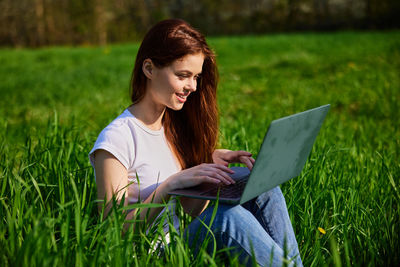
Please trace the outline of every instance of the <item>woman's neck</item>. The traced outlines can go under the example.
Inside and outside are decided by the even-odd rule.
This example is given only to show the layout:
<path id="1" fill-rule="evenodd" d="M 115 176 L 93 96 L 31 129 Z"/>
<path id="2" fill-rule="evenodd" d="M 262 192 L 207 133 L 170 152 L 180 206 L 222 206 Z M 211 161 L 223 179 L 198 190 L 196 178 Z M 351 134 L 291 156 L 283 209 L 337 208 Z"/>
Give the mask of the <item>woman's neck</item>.
<path id="1" fill-rule="evenodd" d="M 162 107 L 154 104 L 154 103 L 146 101 L 146 97 L 140 101 L 140 102 L 130 106 L 128 109 L 135 117 L 151 130 L 160 130 L 162 126 L 162 120 L 166 107 Z"/>

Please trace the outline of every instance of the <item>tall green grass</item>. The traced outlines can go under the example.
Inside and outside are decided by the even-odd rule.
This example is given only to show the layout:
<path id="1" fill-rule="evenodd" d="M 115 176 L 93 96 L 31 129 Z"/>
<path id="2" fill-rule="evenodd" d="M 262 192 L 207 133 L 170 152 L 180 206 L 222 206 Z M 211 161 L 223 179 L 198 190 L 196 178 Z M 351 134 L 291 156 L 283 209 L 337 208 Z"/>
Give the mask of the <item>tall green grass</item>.
<path id="1" fill-rule="evenodd" d="M 282 185 L 303 261 L 306 266 L 334 265 L 379 266 L 398 265 L 400 207 L 399 119 L 400 115 L 400 32 L 378 33 L 287 34 L 264 36 L 222 37 L 209 40 L 217 54 L 221 80 L 218 95 L 220 111 L 221 146 L 233 149 L 246 149 L 256 154 L 269 122 L 277 118 L 327 103 L 333 104 L 306 164 L 300 176 Z M 96 190 L 93 174 L 87 155 L 99 132 L 129 104 L 129 80 L 138 44 L 123 44 L 104 47 L 62 47 L 39 49 L 0 50 L 0 248 L 0 264 L 4 266 L 25 265 L 149 265 L 220 265 L 230 261 L 231 265 L 238 265 L 237 258 L 226 259 L 222 250 L 210 255 L 202 251 L 196 258 L 179 232 L 171 232 L 172 243 L 162 253 L 149 253 L 155 240 L 162 237 L 160 229 L 155 228 L 146 235 L 145 231 L 130 232 L 122 237 L 123 207 L 116 205 L 114 214 L 103 221 L 97 211 Z M 189 223 L 190 219 L 179 210 L 182 225 Z"/>

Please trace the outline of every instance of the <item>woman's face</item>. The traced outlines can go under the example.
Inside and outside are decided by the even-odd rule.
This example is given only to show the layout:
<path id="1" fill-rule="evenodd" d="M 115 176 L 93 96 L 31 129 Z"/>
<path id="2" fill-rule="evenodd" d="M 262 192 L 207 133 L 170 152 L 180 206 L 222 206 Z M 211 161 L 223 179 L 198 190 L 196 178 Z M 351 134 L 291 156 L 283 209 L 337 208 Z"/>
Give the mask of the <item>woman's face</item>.
<path id="1" fill-rule="evenodd" d="M 190 94 L 196 90 L 197 85 L 197 81 L 201 73 L 204 60 L 204 56 L 201 52 L 197 54 L 189 54 L 180 59 L 175 60 L 172 64 L 161 68 L 158 68 L 152 64 L 152 71 L 148 81 L 146 94 L 149 94 L 151 100 L 157 105 L 163 108 L 166 107 L 176 110 L 180 110 L 183 106 Z"/>

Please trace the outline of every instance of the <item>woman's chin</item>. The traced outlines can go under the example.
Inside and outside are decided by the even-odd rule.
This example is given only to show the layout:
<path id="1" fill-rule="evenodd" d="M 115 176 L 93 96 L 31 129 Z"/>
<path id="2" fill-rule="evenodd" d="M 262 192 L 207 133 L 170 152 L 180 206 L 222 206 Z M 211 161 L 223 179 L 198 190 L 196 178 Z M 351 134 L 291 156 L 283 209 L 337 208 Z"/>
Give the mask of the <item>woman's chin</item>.
<path id="1" fill-rule="evenodd" d="M 176 104 L 169 106 L 169 108 L 175 111 L 178 111 L 182 109 L 184 105 L 183 103 L 178 103 L 180 104 Z"/>

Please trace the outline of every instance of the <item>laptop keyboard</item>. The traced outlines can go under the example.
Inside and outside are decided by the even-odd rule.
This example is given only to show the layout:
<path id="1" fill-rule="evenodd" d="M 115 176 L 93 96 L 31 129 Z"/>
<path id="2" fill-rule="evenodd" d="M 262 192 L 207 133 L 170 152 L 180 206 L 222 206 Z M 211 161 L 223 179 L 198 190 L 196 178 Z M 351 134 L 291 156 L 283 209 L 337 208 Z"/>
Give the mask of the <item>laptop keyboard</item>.
<path id="1" fill-rule="evenodd" d="M 239 197 L 241 196 L 248 179 L 248 177 L 244 177 L 244 178 L 238 180 L 237 179 L 235 184 L 225 185 L 219 186 L 207 191 L 204 192 L 200 195 L 204 195 L 217 196 L 219 190 L 219 196 L 221 197 L 230 198 L 234 198 Z"/>

